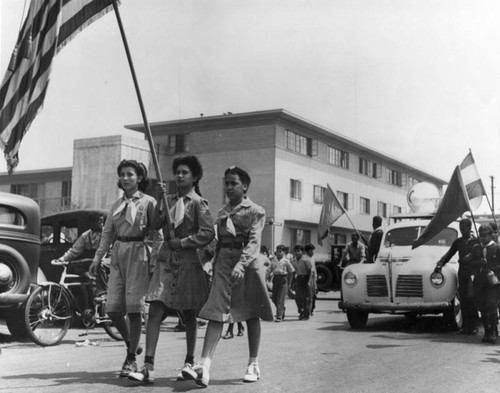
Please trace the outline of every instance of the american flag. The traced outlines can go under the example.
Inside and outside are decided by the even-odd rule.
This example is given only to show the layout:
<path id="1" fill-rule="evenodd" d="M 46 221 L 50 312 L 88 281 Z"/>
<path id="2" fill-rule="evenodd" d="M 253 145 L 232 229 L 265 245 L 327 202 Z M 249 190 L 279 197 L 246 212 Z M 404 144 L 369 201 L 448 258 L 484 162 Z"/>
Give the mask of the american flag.
<path id="1" fill-rule="evenodd" d="M 53 57 L 79 32 L 98 18 L 112 9 L 114 0 L 32 0 L 25 20 L 22 27 L 7 71 L 0 87 L 0 145 L 4 152 L 10 174 L 19 162 L 18 154 L 21 141 L 42 106 L 47 91 Z"/>

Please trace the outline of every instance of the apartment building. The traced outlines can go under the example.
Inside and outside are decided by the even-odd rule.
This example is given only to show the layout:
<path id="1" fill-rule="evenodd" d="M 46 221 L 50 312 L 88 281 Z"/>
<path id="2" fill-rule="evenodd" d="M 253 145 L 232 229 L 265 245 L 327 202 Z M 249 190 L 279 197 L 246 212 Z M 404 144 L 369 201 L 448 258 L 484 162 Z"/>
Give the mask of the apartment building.
<path id="1" fill-rule="evenodd" d="M 248 170 L 252 178 L 249 197 L 266 209 L 267 221 L 263 234 L 263 243 L 271 248 L 281 243 L 292 247 L 296 244 L 312 242 L 317 245 L 317 228 L 325 191 L 328 184 L 347 211 L 331 228 L 329 236 L 316 251 L 327 254 L 331 244 L 343 244 L 349 240 L 354 227 L 368 236 L 371 231 L 371 221 L 374 214 L 386 218 L 395 213 L 403 213 L 408 210 L 407 191 L 413 184 L 423 181 L 432 183 L 441 190 L 445 181 L 386 155 L 346 136 L 320 126 L 282 109 L 233 114 L 229 112 L 219 116 L 201 116 L 196 118 L 150 123 L 163 179 L 168 182 L 170 191 L 175 193 L 175 184 L 171 167 L 173 159 L 179 155 L 192 154 L 198 156 L 204 167 L 204 175 L 200 185 L 201 191 L 208 200 L 214 217 L 224 201 L 223 174 L 228 166 L 236 165 Z M 148 143 L 139 135 L 145 130 L 142 124 L 124 126 L 138 132 L 138 138 L 118 136 L 74 140 L 73 168 L 17 172 L 12 178 L 0 174 L 0 190 L 21 193 L 39 201 L 43 214 L 70 208 L 107 208 L 120 194 L 116 184 L 116 166 L 122 158 L 133 158 L 149 164 L 151 178 L 156 176 L 152 167 Z"/>
<path id="2" fill-rule="evenodd" d="M 151 130 L 156 144 L 160 145 L 159 158 L 162 171 L 166 179 L 172 178 L 171 164 L 176 155 L 193 154 L 199 157 L 204 166 L 205 174 L 200 184 L 203 195 L 210 201 L 211 210 L 215 213 L 224 201 L 223 186 L 223 172 L 228 166 L 237 165 L 248 170 L 252 178 L 249 194 L 250 198 L 264 207 L 267 213 L 267 224 L 263 236 L 263 243 L 270 247 L 281 243 L 292 246 L 299 243 L 317 243 L 317 227 L 327 183 L 348 212 L 331 227 L 329 237 L 317 251 L 326 253 L 330 244 L 342 244 L 349 240 L 354 227 L 367 235 L 371 232 L 371 221 L 374 214 L 386 218 L 395 213 L 402 213 L 408 210 L 407 191 L 413 184 L 423 181 L 433 183 L 441 190 L 445 182 L 408 164 L 404 163 L 340 134 L 310 122 L 282 109 L 272 110 L 205 117 L 152 123 Z M 144 132 L 144 125 L 127 125 L 128 129 Z"/>

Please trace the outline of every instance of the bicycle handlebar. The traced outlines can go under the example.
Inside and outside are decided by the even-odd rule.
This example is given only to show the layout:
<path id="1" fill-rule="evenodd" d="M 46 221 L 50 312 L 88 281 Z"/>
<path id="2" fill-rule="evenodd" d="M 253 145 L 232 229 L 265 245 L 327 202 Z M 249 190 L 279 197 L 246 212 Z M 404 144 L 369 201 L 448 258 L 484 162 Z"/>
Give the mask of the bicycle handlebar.
<path id="1" fill-rule="evenodd" d="M 66 266 L 70 264 L 68 263 L 70 262 L 61 260 L 55 259 L 51 261 L 51 264 L 55 266 Z"/>

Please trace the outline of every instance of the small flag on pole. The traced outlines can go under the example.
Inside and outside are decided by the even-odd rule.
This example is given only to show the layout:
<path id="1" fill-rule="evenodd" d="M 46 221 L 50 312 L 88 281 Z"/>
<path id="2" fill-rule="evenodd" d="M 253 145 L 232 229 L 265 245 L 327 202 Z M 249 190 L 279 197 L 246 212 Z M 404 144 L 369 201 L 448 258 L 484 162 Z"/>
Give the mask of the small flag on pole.
<path id="1" fill-rule="evenodd" d="M 9 173 L 13 172 L 19 161 L 18 152 L 21 141 L 42 106 L 47 91 L 53 56 L 81 30 L 113 8 L 113 0 L 45 0 L 43 1 L 31 1 L 28 13 L 22 27 L 7 71 L 0 87 L 0 146 L 4 151 Z"/>
<path id="2" fill-rule="evenodd" d="M 478 208 L 481 204 L 483 197 L 487 195 L 486 190 L 479 175 L 474 159 L 470 151 L 460 165 L 461 174 L 465 188 L 466 188 L 468 198 L 471 209 L 473 211 Z"/>
<path id="3" fill-rule="evenodd" d="M 433 237 L 437 235 L 452 222 L 458 218 L 464 213 L 471 210 L 470 207 L 466 189 L 463 183 L 460 168 L 461 167 L 457 166 L 450 180 L 447 188 L 440 204 L 434 216 L 418 238 L 414 242 L 412 248 L 414 249 L 430 241 Z"/>
<path id="4" fill-rule="evenodd" d="M 342 216 L 345 212 L 344 208 L 340 203 L 328 184 L 326 188 L 318 228 L 318 244 L 323 245 L 322 240 L 328 236 L 330 226 Z"/>

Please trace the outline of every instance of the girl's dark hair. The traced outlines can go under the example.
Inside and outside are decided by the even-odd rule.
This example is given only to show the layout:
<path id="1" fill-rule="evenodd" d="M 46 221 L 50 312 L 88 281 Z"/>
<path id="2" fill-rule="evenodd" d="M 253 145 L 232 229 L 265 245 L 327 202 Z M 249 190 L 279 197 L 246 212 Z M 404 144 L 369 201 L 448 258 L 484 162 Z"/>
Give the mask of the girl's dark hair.
<path id="1" fill-rule="evenodd" d="M 179 166 L 183 165 L 187 166 L 190 170 L 193 176 L 193 177 L 197 179 L 193 182 L 195 192 L 200 196 L 202 196 L 199 186 L 199 182 L 203 176 L 203 169 L 202 165 L 196 156 L 190 155 L 186 156 L 181 156 L 174 159 L 172 165 L 172 170 L 174 174 Z"/>
<path id="2" fill-rule="evenodd" d="M 249 185 L 250 187 L 251 180 L 250 175 L 244 170 L 236 166 L 231 166 L 231 167 L 227 169 L 224 173 L 224 177 L 225 177 L 230 174 L 237 175 L 238 175 L 242 183 L 246 185 L 248 189 Z"/>
<path id="3" fill-rule="evenodd" d="M 121 170 L 126 167 L 132 167 L 138 176 L 142 176 L 142 180 L 139 182 L 138 189 L 143 192 L 149 187 L 150 181 L 148 178 L 148 172 L 146 166 L 142 163 L 135 160 L 129 160 L 124 159 L 120 163 L 117 168 L 117 173 L 120 177 Z M 117 186 L 121 189 L 123 189 L 119 181 Z"/>

